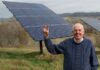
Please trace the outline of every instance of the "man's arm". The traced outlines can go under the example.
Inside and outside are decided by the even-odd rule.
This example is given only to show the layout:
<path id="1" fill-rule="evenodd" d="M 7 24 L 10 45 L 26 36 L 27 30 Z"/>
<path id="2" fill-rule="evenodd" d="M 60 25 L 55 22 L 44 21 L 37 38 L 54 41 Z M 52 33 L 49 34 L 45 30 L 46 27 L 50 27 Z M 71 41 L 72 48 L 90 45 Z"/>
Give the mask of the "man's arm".
<path id="1" fill-rule="evenodd" d="M 58 54 L 63 53 L 64 50 L 63 45 L 64 47 L 64 42 L 63 42 L 58 45 L 56 45 L 52 44 L 51 40 L 49 38 L 48 40 L 49 33 L 49 29 L 48 25 L 44 25 L 43 30 L 45 40 L 44 41 L 45 45 L 50 53 L 54 54 Z"/>
<path id="2" fill-rule="evenodd" d="M 96 54 L 95 48 L 92 44 L 91 50 L 90 61 L 91 66 L 91 70 L 97 70 L 98 66 L 99 62 L 98 64 L 98 60 Z"/>
<path id="3" fill-rule="evenodd" d="M 49 39 L 45 39 L 44 42 L 47 49 L 50 53 L 55 54 L 59 54 L 64 53 L 64 48 L 65 44 L 64 46 L 64 41 L 57 45 L 53 44 L 51 40 Z"/>

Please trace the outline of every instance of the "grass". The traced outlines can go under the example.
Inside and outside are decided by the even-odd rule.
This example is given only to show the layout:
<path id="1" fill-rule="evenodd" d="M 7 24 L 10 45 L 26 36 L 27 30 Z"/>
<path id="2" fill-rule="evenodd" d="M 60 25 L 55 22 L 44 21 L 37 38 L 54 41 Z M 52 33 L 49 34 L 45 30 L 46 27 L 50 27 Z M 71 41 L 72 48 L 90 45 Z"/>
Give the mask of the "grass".
<path id="1" fill-rule="evenodd" d="M 0 48 L 0 70 L 62 70 L 62 58 L 63 60 L 62 55 L 56 56 L 58 57 L 49 54 L 39 55 L 41 54 L 37 51 L 33 50 L 33 48 L 28 49 L 30 48 Z"/>
<path id="2" fill-rule="evenodd" d="M 52 55 L 48 53 L 47 53 L 45 50 L 46 54 L 40 55 L 38 48 L 37 49 L 31 48 L 0 48 L 0 70 L 62 70 L 63 68 L 63 55 Z M 99 69 L 97 70 L 100 70 L 100 66 Z M 100 58 L 100 56 L 97 57 Z"/>

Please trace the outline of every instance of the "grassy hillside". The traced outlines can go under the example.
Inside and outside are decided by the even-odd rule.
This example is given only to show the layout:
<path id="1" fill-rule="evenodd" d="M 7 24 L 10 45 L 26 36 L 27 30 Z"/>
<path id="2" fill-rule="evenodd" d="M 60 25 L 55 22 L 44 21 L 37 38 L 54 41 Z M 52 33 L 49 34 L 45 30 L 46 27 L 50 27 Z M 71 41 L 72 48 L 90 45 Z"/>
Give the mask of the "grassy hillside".
<path id="1" fill-rule="evenodd" d="M 63 70 L 63 55 L 52 55 L 48 53 L 45 49 L 44 47 L 44 49 L 46 54 L 40 55 L 38 51 L 39 51 L 38 48 L 34 48 L 30 47 L 31 48 L 0 48 L 0 70 Z M 98 58 L 100 58 L 99 55 Z M 98 69 L 100 70 L 100 68 Z"/>
<path id="2" fill-rule="evenodd" d="M 26 46 L 30 46 L 28 45 L 32 44 L 33 41 L 32 40 L 29 35 L 24 29 L 25 28 L 21 27 L 21 26 L 17 21 L 13 21 L 7 22 L 9 21 L 3 21 L 5 22 L 1 22 L 0 25 L 0 47 L 13 47 L 11 46 L 16 47 L 22 46 L 20 47 Z"/>
<path id="3" fill-rule="evenodd" d="M 36 49 L 32 48 L 0 48 L 0 70 L 62 70 L 62 67 L 63 63 L 62 65 L 63 57 L 62 55 L 56 56 L 56 55 L 54 56 L 48 53 L 41 55 L 39 53 L 37 49 L 35 48 Z"/>

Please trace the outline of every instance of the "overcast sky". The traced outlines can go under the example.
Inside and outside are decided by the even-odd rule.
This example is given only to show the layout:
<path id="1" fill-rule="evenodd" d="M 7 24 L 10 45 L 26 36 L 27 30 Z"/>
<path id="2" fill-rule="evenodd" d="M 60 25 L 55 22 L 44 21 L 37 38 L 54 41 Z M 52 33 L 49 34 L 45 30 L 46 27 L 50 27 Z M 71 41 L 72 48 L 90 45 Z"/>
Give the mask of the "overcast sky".
<path id="1" fill-rule="evenodd" d="M 56 13 L 58 14 L 65 13 L 81 12 L 100 12 L 100 0 L 21 0 L 23 1 L 19 0 L 0 0 L 0 17 L 10 17 L 11 15 L 6 8 L 2 3 L 2 1 L 14 1 L 21 2 L 19 1 L 24 2 L 39 3 L 44 4 L 45 5 Z"/>

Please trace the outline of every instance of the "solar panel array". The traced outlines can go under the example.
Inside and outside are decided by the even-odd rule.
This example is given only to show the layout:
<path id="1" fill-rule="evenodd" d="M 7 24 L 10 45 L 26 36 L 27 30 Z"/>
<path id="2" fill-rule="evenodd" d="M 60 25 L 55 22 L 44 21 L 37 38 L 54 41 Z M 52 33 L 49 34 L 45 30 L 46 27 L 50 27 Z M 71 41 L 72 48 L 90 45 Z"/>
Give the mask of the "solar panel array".
<path id="1" fill-rule="evenodd" d="M 72 25 L 70 24 L 62 18 L 56 14 L 48 8 L 45 6 L 41 4 L 28 3 L 12 2 L 3 1 L 3 2 L 7 7 L 13 14 L 16 18 L 26 30 L 31 36 L 34 40 L 42 40 L 44 39 L 43 30 L 42 32 L 43 27 L 45 24 L 49 26 L 50 34 L 49 33 L 49 38 L 55 38 L 69 36 L 71 35 L 71 27 Z"/>
<path id="2" fill-rule="evenodd" d="M 95 18 L 85 17 L 80 18 L 89 25 L 91 26 L 98 31 L 100 31 L 100 20 L 99 20 Z"/>

